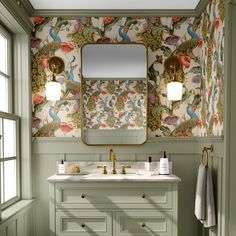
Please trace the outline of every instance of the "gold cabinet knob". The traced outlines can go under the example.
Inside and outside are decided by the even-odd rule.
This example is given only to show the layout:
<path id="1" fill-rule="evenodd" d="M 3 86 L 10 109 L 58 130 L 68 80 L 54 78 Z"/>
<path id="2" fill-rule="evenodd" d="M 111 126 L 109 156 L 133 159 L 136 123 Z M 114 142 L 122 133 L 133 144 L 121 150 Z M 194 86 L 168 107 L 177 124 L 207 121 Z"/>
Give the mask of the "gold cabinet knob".
<path id="1" fill-rule="evenodd" d="M 131 166 L 127 166 L 123 165 L 121 170 L 121 174 L 126 174 L 126 168 L 131 168 Z"/>
<path id="2" fill-rule="evenodd" d="M 102 166 L 97 166 L 97 168 L 103 168 L 103 170 L 102 174 L 107 174 L 107 168 L 106 170 L 107 166 L 105 165 L 100 165 Z"/>

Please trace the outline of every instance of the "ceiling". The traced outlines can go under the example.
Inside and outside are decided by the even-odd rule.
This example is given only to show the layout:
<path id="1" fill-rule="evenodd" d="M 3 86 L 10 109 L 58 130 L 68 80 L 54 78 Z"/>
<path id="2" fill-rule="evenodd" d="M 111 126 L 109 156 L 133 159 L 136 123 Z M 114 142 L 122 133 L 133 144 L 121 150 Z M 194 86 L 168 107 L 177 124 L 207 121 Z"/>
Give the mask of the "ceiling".
<path id="1" fill-rule="evenodd" d="M 180 10 L 178 9 L 185 10 L 192 10 L 196 8 L 200 0 L 29 0 L 35 10 L 71 10 L 71 9 L 75 10 L 79 9 L 80 10 L 102 10 L 113 9 L 120 10 L 125 9 L 129 10 L 133 9 L 142 10 L 140 9 L 149 10 L 147 9 L 156 10 Z"/>

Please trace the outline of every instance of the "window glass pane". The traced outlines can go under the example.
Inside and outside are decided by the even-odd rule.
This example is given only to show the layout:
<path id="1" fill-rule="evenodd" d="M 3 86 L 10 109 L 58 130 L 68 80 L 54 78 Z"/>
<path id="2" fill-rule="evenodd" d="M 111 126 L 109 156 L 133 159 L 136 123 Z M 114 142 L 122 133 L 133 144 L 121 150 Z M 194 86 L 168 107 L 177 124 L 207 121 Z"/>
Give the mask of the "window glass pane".
<path id="1" fill-rule="evenodd" d="M 7 201 L 16 196 L 16 160 L 11 160 L 9 161 L 4 161 L 4 165 L 3 169 L 4 173 L 3 172 L 4 186 L 5 189 L 4 194 L 4 201 Z"/>
<path id="2" fill-rule="evenodd" d="M 3 119 L 3 156 L 4 158 L 8 157 L 12 157 L 16 156 L 16 121 L 8 119 Z"/>
<path id="3" fill-rule="evenodd" d="M 7 59 L 8 61 L 7 54 L 7 38 L 5 38 L 1 33 L 0 36 L 0 50 L 1 54 L 0 61 L 0 71 L 6 74 L 7 74 Z"/>
<path id="4" fill-rule="evenodd" d="M 0 111 L 7 112 L 9 111 L 8 106 L 9 102 L 8 101 L 8 79 L 0 75 Z"/>
<path id="5" fill-rule="evenodd" d="M 1 137 L 0 142 L 0 158 L 4 157 L 3 156 L 3 142 L 2 135 L 3 137 L 2 124 L 3 120 L 4 119 L 0 118 L 0 133 Z"/>
<path id="6" fill-rule="evenodd" d="M 1 184 L 0 182 L 1 186 L 1 203 L 5 202 L 4 201 L 4 192 L 3 185 L 4 187 L 3 182 L 3 163 L 0 163 L 1 173 L 1 177 L 0 175 L 1 179 Z"/>

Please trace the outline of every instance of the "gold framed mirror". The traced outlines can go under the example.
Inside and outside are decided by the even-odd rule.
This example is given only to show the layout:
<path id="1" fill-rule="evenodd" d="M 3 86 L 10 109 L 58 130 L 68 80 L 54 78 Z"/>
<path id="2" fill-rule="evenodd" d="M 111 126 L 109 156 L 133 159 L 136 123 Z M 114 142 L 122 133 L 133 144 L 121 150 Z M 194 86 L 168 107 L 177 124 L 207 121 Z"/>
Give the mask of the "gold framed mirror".
<path id="1" fill-rule="evenodd" d="M 140 145 L 146 142 L 147 138 L 147 74 L 148 68 L 147 49 L 143 44 L 135 43 L 122 43 L 118 44 L 112 43 L 107 44 L 87 44 L 82 47 L 81 52 L 81 136 L 84 143 L 88 145 Z"/>

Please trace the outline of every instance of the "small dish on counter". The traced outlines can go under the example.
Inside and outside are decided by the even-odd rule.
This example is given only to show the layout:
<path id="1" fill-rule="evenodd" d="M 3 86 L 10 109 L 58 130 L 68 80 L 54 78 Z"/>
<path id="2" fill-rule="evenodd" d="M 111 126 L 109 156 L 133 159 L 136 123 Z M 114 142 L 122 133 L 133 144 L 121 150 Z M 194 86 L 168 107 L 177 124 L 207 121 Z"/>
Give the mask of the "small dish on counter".
<path id="1" fill-rule="evenodd" d="M 88 172 L 84 170 L 82 170 L 80 165 L 77 163 L 71 163 L 65 162 L 65 172 L 63 173 L 61 173 L 57 171 L 57 175 L 84 175 L 88 174 Z"/>

